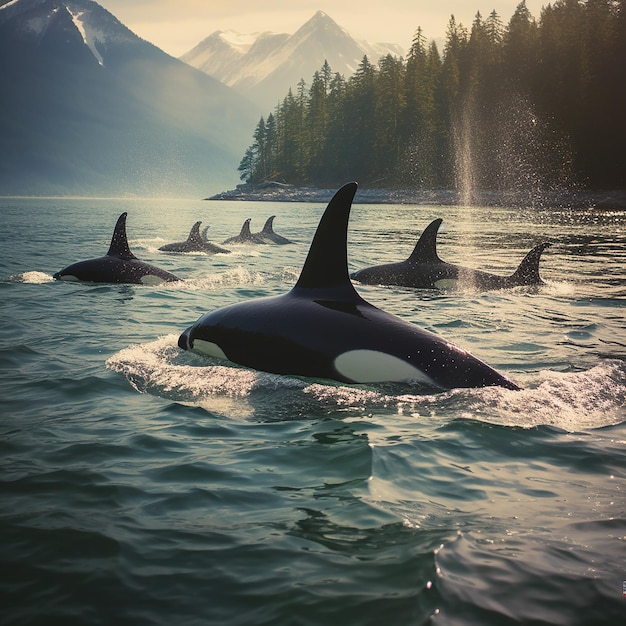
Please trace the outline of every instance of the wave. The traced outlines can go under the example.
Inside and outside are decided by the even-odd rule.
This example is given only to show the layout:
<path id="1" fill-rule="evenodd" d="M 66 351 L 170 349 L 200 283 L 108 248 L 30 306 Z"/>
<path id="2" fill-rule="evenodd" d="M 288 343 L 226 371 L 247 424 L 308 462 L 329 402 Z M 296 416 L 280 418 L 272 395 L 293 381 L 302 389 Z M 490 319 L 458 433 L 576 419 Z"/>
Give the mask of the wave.
<path id="1" fill-rule="evenodd" d="M 242 266 L 238 266 L 226 270 L 222 272 L 215 272 L 203 273 L 191 278 L 184 279 L 179 282 L 172 282 L 164 284 L 167 289 L 177 291 L 214 291 L 226 288 L 249 286 L 257 287 L 266 285 L 268 280 L 267 276 L 260 272 L 254 272 Z"/>
<path id="2" fill-rule="evenodd" d="M 417 418 L 424 414 L 440 413 L 457 417 L 516 427 L 530 428 L 546 425 L 572 432 L 615 425 L 626 421 L 626 362 L 604 360 L 590 370 L 573 373 L 542 371 L 522 391 L 511 391 L 496 387 L 473 389 L 458 389 L 434 394 L 425 388 L 411 388 L 411 393 L 407 393 L 407 385 L 395 384 L 373 386 L 351 385 L 260 372 L 216 359 L 209 359 L 178 349 L 176 335 L 166 335 L 152 342 L 130 346 L 111 356 L 106 362 L 106 367 L 124 375 L 136 390 L 185 404 L 199 406 L 210 412 L 230 418 L 271 420 L 300 419 L 320 416 L 335 411 L 360 414 L 373 411 L 407 415 Z"/>
<path id="3" fill-rule="evenodd" d="M 269 279 L 290 280 L 293 272 L 288 268 L 284 268 L 281 275 L 272 276 L 250 270 L 242 266 L 237 266 L 221 272 L 203 272 L 191 278 L 184 278 L 180 281 L 163 283 L 151 286 L 155 288 L 173 291 L 214 291 L 225 288 L 248 286 L 257 287 L 266 285 Z M 5 279 L 5 283 L 36 284 L 43 284 L 56 282 L 52 275 L 41 271 L 28 271 L 12 275 Z M 118 283 L 96 283 L 84 282 L 88 285 L 101 284 L 114 285 Z"/>
<path id="4" fill-rule="evenodd" d="M 6 282 L 13 283 L 42 284 L 54 281 L 53 275 L 44 272 L 36 271 L 27 271 L 25 272 L 16 274 L 8 277 Z"/>

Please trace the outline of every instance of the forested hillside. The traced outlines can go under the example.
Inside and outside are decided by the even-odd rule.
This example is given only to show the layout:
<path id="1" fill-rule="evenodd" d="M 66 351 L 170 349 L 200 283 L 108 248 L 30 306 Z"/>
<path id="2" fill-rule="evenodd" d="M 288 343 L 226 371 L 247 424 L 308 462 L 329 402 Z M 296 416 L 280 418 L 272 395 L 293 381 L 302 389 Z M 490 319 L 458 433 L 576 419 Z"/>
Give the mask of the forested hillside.
<path id="1" fill-rule="evenodd" d="M 252 183 L 275 178 L 292 184 L 335 185 L 354 179 L 368 186 L 508 190 L 532 187 L 551 189 L 575 185 L 593 189 L 626 188 L 626 0 L 558 0 L 544 8 L 536 20 L 522 1 L 506 25 L 495 11 L 484 19 L 478 12 L 469 30 L 450 17 L 443 51 L 427 41 L 418 27 L 407 59 L 384 56 L 375 67 L 365 56 L 355 74 L 347 80 L 326 63 L 313 76 L 310 85 L 301 79 L 295 94 L 290 90 L 280 105 L 259 121 L 239 168 L 242 180 Z"/>

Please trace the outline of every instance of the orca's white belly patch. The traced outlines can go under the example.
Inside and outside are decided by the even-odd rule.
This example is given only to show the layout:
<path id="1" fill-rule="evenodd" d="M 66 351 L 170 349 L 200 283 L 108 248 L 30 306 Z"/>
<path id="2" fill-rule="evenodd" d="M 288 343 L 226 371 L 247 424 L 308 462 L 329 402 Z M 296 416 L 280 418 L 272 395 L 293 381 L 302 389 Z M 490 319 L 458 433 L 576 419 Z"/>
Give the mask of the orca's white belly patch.
<path id="1" fill-rule="evenodd" d="M 382 352 L 364 349 L 357 349 L 340 354 L 335 360 L 334 365 L 338 372 L 343 376 L 358 383 L 417 381 L 431 385 L 435 385 L 434 381 L 421 370 L 409 363 L 395 356 Z"/>
<path id="2" fill-rule="evenodd" d="M 158 285 L 165 281 L 163 279 L 155 275 L 148 274 L 140 277 L 141 284 L 145 285 L 152 286 Z"/>
<path id="3" fill-rule="evenodd" d="M 435 287 L 442 290 L 449 289 L 456 289 L 459 283 L 458 279 L 440 279 L 434 283 Z"/>

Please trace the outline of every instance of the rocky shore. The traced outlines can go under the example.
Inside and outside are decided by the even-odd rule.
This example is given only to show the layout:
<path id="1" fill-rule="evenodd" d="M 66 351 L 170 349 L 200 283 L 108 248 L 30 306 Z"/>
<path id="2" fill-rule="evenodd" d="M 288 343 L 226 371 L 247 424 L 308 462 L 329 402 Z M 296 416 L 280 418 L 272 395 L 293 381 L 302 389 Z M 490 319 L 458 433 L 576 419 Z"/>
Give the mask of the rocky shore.
<path id="1" fill-rule="evenodd" d="M 448 205 L 470 204 L 482 206 L 500 206 L 550 208 L 548 207 L 593 208 L 603 210 L 626 209 L 626 190 L 596 192 L 573 190 L 563 190 L 546 192 L 532 191 L 513 191 L 509 192 L 477 191 L 466 193 L 453 190 L 393 189 L 359 187 L 354 203 L 371 204 L 391 204 Z M 314 187 L 301 187 L 275 182 L 270 182 L 258 185 L 240 184 L 235 189 L 221 192 L 204 200 L 276 202 L 298 202 L 327 203 L 338 189 L 326 189 Z"/>

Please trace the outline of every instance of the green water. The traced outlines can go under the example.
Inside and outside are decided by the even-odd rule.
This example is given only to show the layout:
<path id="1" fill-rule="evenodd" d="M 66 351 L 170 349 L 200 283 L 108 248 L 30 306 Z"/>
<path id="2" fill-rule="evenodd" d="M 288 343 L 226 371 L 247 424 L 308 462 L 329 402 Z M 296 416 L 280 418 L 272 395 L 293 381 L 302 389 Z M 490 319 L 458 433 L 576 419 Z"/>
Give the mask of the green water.
<path id="1" fill-rule="evenodd" d="M 431 292 L 358 285 L 358 290 L 370 302 L 465 348 L 523 386 L 519 393 L 497 388 L 431 393 L 401 385 L 356 386 L 261 373 L 179 351 L 177 335 L 207 310 L 249 298 L 286 292 L 296 280 L 324 205 L 168 200 L 78 200 L 4 199 L 0 237 L 0 557 L 0 623 L 5 624 L 403 624 L 617 624 L 626 612 L 621 583 L 626 579 L 626 373 L 625 274 L 626 213 L 617 211 L 526 210 L 355 204 L 351 217 L 348 254 L 351 271 L 372 264 L 402 260 L 409 254 L 421 230 L 435 217 L 444 217 L 438 251 L 444 260 L 503 274 L 512 273 L 527 250 L 544 239 L 554 243 L 540 262 L 545 287 L 482 293 L 467 289 Z M 67 264 L 106 253 L 115 219 L 127 210 L 130 247 L 137 256 L 184 278 L 182 283 L 155 286 L 65 284 L 50 278 Z M 289 246 L 237 247 L 230 255 L 164 254 L 158 246 L 183 239 L 199 218 L 216 244 L 237 233 L 244 219 L 251 216 L 253 232 L 273 213 L 275 230 L 296 242 Z"/>

